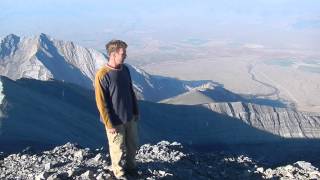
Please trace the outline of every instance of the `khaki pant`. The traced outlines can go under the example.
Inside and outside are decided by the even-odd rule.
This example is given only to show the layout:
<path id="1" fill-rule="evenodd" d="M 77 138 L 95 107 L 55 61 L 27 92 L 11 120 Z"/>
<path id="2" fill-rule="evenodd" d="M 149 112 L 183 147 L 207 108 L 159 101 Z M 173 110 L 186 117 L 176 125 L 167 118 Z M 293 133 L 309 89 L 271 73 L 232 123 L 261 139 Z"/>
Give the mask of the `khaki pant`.
<path id="1" fill-rule="evenodd" d="M 118 177 L 124 175 L 124 169 L 135 169 L 136 167 L 135 157 L 138 145 L 138 138 L 137 123 L 134 119 L 124 124 L 113 127 L 117 130 L 117 133 L 112 134 L 107 131 L 109 130 L 106 129 L 109 147 L 109 149 L 112 165 L 112 169 L 115 176 Z M 120 160 L 125 160 L 125 164 L 123 165 Z"/>

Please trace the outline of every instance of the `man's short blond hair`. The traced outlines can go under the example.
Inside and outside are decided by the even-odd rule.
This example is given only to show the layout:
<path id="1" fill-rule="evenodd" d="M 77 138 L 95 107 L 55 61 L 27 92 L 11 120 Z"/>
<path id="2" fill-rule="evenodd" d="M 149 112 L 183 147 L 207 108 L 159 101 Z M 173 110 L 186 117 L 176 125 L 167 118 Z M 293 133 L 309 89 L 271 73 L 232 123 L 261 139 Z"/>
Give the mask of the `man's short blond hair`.
<path id="1" fill-rule="evenodd" d="M 124 41 L 120 40 L 112 40 L 106 44 L 106 49 L 109 56 L 112 52 L 118 51 L 121 48 L 126 49 L 128 46 Z"/>

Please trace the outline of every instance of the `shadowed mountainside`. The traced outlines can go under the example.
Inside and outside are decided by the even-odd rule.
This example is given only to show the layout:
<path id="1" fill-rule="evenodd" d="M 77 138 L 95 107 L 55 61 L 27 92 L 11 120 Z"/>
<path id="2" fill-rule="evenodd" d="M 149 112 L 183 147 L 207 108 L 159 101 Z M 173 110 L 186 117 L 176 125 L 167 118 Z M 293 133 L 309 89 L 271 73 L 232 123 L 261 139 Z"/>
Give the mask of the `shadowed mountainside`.
<path id="1" fill-rule="evenodd" d="M 286 109 L 240 103 L 223 103 L 209 104 L 205 106 L 175 105 L 139 101 L 141 116 L 139 124 L 141 143 L 154 143 L 163 140 L 177 141 L 191 147 L 203 147 L 202 150 L 211 148 L 243 144 L 261 144 L 287 142 L 306 142 L 310 140 L 316 142 L 319 137 L 319 116 L 303 114 Z M 0 134 L 0 143 L 2 151 L 17 151 L 31 145 L 34 149 L 44 149 L 69 142 L 76 142 L 83 146 L 95 148 L 106 145 L 106 141 L 103 126 L 99 121 L 98 113 L 95 106 L 93 91 L 68 83 L 57 81 L 42 81 L 30 79 L 24 79 L 13 81 L 5 77 L 1 77 L 2 94 L 4 97 L 1 104 Z M 307 119 L 301 119 L 300 123 L 305 125 L 297 129 L 294 117 L 303 117 Z M 308 150 L 308 142 L 303 147 Z M 295 126 L 291 128 L 285 127 L 289 125 Z M 276 114 L 267 115 L 272 111 Z M 261 124 L 262 119 L 267 122 Z M 303 123 L 307 120 L 311 122 Z"/>

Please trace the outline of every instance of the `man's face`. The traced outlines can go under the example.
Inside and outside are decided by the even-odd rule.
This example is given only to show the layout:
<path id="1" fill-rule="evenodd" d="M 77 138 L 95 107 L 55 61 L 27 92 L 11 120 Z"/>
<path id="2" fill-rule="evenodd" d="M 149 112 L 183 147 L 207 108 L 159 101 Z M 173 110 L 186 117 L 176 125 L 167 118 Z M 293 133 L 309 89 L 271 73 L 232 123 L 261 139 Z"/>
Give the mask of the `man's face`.
<path id="1" fill-rule="evenodd" d="M 115 61 L 118 65 L 123 64 L 125 59 L 127 55 L 126 54 L 126 49 L 120 48 L 119 50 L 115 52 Z"/>

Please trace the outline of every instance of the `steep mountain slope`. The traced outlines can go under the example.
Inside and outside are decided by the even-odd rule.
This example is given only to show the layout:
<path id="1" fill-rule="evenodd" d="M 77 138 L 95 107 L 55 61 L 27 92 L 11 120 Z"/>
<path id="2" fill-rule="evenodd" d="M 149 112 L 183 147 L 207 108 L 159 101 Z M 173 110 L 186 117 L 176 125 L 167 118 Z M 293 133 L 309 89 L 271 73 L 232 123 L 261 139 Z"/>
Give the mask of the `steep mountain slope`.
<path id="1" fill-rule="evenodd" d="M 12 34 L 1 40 L 0 59 L 0 74 L 14 79 L 18 79 L 24 77 L 32 78 L 42 80 L 48 80 L 52 78 L 59 80 L 62 80 L 80 85 L 88 88 L 92 87 L 91 79 L 93 78 L 97 67 L 102 66 L 105 59 L 104 55 L 94 50 L 85 48 L 78 46 L 71 42 L 67 42 L 55 40 L 44 34 L 38 36 L 22 38 Z"/>
<path id="2" fill-rule="evenodd" d="M 105 54 L 95 50 L 82 47 L 73 43 L 54 39 L 45 34 L 33 37 L 26 37 L 22 38 L 12 34 L 3 38 L 0 43 L 0 75 L 6 76 L 12 79 L 18 79 L 23 77 L 41 80 L 48 80 L 53 79 L 73 83 L 89 89 L 93 89 L 92 82 L 94 78 L 95 72 L 107 62 Z M 188 91 L 190 87 L 195 87 L 210 81 L 183 81 L 176 79 L 151 75 L 136 67 L 127 64 L 130 69 L 135 89 L 139 98 L 142 99 L 152 101 L 159 101 Z"/>
<path id="3" fill-rule="evenodd" d="M 3 151 L 9 151 L 16 150 L 30 146 L 36 149 L 41 149 L 49 147 L 69 141 L 79 143 L 90 147 L 104 145 L 105 137 L 103 129 L 97 117 L 97 111 L 95 107 L 95 102 L 93 98 L 93 92 L 72 84 L 54 81 L 37 81 L 29 79 L 22 79 L 17 81 L 13 81 L 5 77 L 1 77 L 2 96 L 4 96 L 1 103 L 0 134 L 0 146 Z"/>

